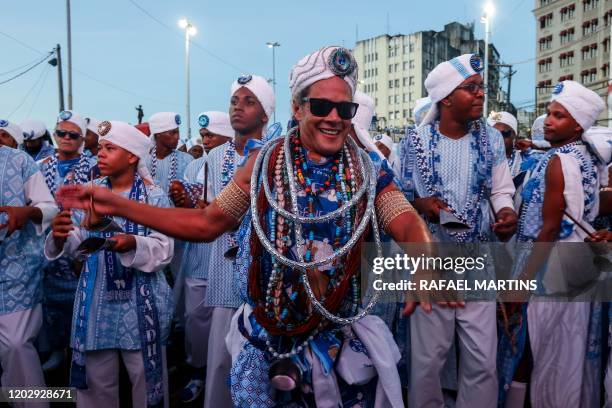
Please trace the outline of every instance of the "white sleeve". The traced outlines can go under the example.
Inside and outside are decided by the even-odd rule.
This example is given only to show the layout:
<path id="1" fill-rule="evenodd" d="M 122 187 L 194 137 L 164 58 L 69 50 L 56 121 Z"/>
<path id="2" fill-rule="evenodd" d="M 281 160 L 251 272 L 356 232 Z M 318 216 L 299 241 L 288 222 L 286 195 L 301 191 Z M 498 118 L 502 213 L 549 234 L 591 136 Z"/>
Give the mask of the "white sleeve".
<path id="1" fill-rule="evenodd" d="M 503 208 L 507 207 L 513 209 L 514 209 L 513 197 L 515 193 L 515 189 L 508 164 L 506 160 L 504 160 L 492 168 L 492 183 L 491 202 L 494 208 L 494 212 L 497 212 Z"/>
<path id="2" fill-rule="evenodd" d="M 44 255 L 49 261 L 55 260 L 65 255 L 76 259 L 75 254 L 77 248 L 85 238 L 84 231 L 80 228 L 76 228 L 71 231 L 62 249 L 57 248 L 51 231 L 47 234 L 44 245 Z M 77 259 L 79 260 L 85 260 L 84 259 Z"/>
<path id="3" fill-rule="evenodd" d="M 29 204 L 40 209 L 42 213 L 42 220 L 40 224 L 33 223 L 38 235 L 42 235 L 44 231 L 48 228 L 54 216 L 58 213 L 58 209 L 40 171 L 36 171 L 24 182 L 24 189 L 26 200 L 31 203 Z"/>
<path id="4" fill-rule="evenodd" d="M 136 244 L 136 249 L 123 253 L 118 253 L 119 258 L 122 265 L 127 268 L 134 268 L 144 272 L 154 272 L 162 269 L 169 264 L 172 259 L 174 252 L 174 239 L 153 230 L 148 236 L 135 236 Z"/>

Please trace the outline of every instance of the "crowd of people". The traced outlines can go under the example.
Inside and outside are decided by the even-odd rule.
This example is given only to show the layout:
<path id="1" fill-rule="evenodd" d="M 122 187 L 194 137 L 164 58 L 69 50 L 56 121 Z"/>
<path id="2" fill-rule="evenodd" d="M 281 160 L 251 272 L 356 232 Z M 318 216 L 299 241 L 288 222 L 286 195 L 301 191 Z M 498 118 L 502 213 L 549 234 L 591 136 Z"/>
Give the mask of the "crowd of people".
<path id="1" fill-rule="evenodd" d="M 2 387 L 45 387 L 45 373 L 68 359 L 71 370 L 63 385 L 77 388 L 77 407 L 119 407 L 120 366 L 127 372 L 133 407 L 165 407 L 202 398 L 205 407 L 598 407 L 612 403 L 612 365 L 608 350 L 612 335 L 612 312 L 606 302 L 549 302 L 536 255 L 523 251 L 514 278 L 539 280 L 529 303 L 459 299 L 432 301 L 424 294 L 387 305 L 362 292 L 362 244 L 372 241 L 380 254 L 383 243 L 474 243 L 605 242 L 611 240 L 608 170 L 612 154 L 612 129 L 595 125 L 605 106 L 600 96 L 578 83 L 566 80 L 555 86 L 546 114 L 536 119 L 528 136 L 519 134 L 517 119 L 509 112 L 495 112 L 483 119 L 483 62 L 477 54 L 465 54 L 437 65 L 424 80 L 428 96 L 418 101 L 413 110 L 414 122 L 397 146 L 388 135 L 371 135 L 370 128 L 375 108 L 373 98 L 357 90 L 357 66 L 352 53 L 343 47 L 327 46 L 304 57 L 290 71 L 292 127 L 285 129 L 270 120 L 276 103 L 273 89 L 263 76 L 242 75 L 230 85 L 229 106 L 198 115 L 199 135 L 179 150 L 181 116 L 174 112 L 157 112 L 136 126 L 121 121 L 97 119 L 74 111 L 61 111 L 51 133 L 41 121 L 30 119 L 19 124 L 0 119 L 0 356 Z M 185 349 L 186 380 L 176 400 L 170 399 L 167 357 L 171 347 Z M 184 332 L 184 344 L 168 343 L 174 332 Z M 48 406 L 47 402 L 15 402 L 15 406 Z M 461 229 L 444 224 L 450 217 Z M 494 264 L 486 272 L 495 277 Z"/>

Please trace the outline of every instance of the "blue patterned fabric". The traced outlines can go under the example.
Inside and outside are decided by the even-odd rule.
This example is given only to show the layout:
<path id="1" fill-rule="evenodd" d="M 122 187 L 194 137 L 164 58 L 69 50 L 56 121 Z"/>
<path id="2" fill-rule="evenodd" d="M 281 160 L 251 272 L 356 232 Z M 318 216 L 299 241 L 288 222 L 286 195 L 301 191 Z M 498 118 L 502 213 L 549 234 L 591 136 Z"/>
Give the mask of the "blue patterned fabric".
<path id="1" fill-rule="evenodd" d="M 152 155 L 149 155 L 146 160 L 146 164 L 153 177 L 155 184 L 162 188 L 163 191 L 168 192 L 170 184 L 170 177 L 172 173 L 172 156 L 176 153 L 176 163 L 177 163 L 173 179 L 182 180 L 186 169 L 189 163 L 190 163 L 194 160 L 192 155 L 178 150 L 174 150 L 173 153 L 161 160 L 157 159 L 156 163 L 155 174 L 153 174 L 152 167 Z"/>
<path id="2" fill-rule="evenodd" d="M 95 278 L 93 293 L 91 316 L 88 324 L 85 351 L 109 349 L 137 350 L 141 349 L 141 345 L 137 309 L 136 285 L 132 286 L 130 299 L 116 300 L 110 300 L 107 296 L 105 269 L 105 260 L 103 256 L 98 256 L 98 272 Z M 166 343 L 169 333 L 173 310 L 173 301 L 172 292 L 162 271 L 148 273 L 158 312 L 162 339 L 162 343 Z M 166 208 L 171 206 L 166 194 L 156 186 L 147 186 L 147 203 L 154 206 Z M 71 347 L 75 347 L 75 329 L 76 313 L 82 305 L 82 299 L 75 298 L 71 343 Z M 73 225 L 80 225 L 83 218 L 83 211 L 73 211 Z M 124 226 L 125 219 L 114 217 L 115 221 Z M 121 194 L 127 198 L 130 192 L 125 192 Z M 96 180 L 97 185 L 103 184 L 101 180 Z M 123 268 L 120 262 L 118 267 Z M 137 274 L 145 272 L 136 271 Z"/>
<path id="3" fill-rule="evenodd" d="M 210 248 L 211 244 L 207 243 L 202 243 L 186 242 L 181 262 L 181 268 L 182 274 L 187 278 L 208 279 L 208 265 L 210 254 Z M 187 167 L 184 174 L 183 180 L 189 183 L 204 183 L 202 171 L 202 179 L 199 179 L 200 171 L 208 159 L 206 155 L 202 157 L 192 161 Z M 213 171 L 209 167 L 209 174 Z"/>
<path id="4" fill-rule="evenodd" d="M 507 393 L 513 380 L 516 369 L 523 355 L 527 339 L 527 303 L 509 303 L 503 304 L 498 304 L 498 310 L 504 307 L 507 314 L 508 321 L 506 327 L 505 318 L 498 318 L 497 323 L 498 344 L 497 351 L 497 367 L 499 383 L 498 398 L 498 408 L 504 408 Z"/>
<path id="5" fill-rule="evenodd" d="M 0 315 L 11 313 L 32 308 L 42 300 L 41 276 L 40 269 L 43 263 L 43 237 L 37 235 L 33 224 L 29 221 L 23 230 L 15 231 L 12 235 L 0 242 Z M 28 204 L 24 188 L 25 183 L 39 170 L 36 164 L 29 155 L 19 150 L 9 148 L 4 146 L 0 146 L 0 206 L 24 206 Z"/>
<path id="6" fill-rule="evenodd" d="M 228 233 L 225 233 L 210 244 L 210 254 L 208 262 L 208 286 L 205 304 L 209 307 L 217 307 L 238 308 L 242 303 L 238 294 L 238 288 L 235 284 L 233 276 L 234 266 L 233 261 L 224 257 L 224 255 L 229 248 Z M 230 146 L 229 142 L 217 147 L 210 151 L 208 157 L 210 181 L 214 198 L 221 192 L 223 186 L 221 172 L 223 161 L 226 151 Z M 241 157 L 236 154 L 234 157 L 238 160 Z M 232 163 L 235 171 L 236 163 Z"/>

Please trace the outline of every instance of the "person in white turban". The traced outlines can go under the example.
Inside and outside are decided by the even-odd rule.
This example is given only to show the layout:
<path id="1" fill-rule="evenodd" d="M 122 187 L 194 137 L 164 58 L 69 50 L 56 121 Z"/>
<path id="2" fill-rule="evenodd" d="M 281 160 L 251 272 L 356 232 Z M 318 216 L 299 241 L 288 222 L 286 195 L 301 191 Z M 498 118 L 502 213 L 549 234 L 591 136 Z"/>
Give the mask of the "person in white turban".
<path id="1" fill-rule="evenodd" d="M 413 202 L 416 209 L 428 219 L 431 231 L 438 242 L 478 242 L 494 240 L 507 240 L 514 234 L 517 219 L 512 199 L 515 190 L 509 170 L 502 137 L 496 129 L 487 125 L 483 118 L 484 88 L 482 75 L 483 62 L 477 54 L 465 54 L 440 64 L 431 71 L 424 82 L 431 105 L 419 127 L 409 130 L 400 144 L 400 170 L 398 175 L 404 192 Z M 496 362 L 497 335 L 496 306 L 494 302 L 450 302 L 451 308 L 434 305 L 430 314 L 420 307 L 411 318 L 411 371 L 408 397 L 410 406 L 444 406 L 441 374 L 457 333 L 459 338 L 459 361 L 457 406 L 497 406 L 498 384 Z M 492 268 L 487 268 L 485 276 L 493 278 L 495 274 Z M 468 271 L 465 278 L 472 278 Z"/>
<path id="2" fill-rule="evenodd" d="M 91 157 L 97 157 L 99 137 L 98 129 L 101 122 L 97 118 L 90 117 L 86 118 L 87 122 L 87 129 L 84 140 L 84 153 Z"/>
<path id="3" fill-rule="evenodd" d="M 15 123 L 2 119 L 0 119 L 0 145 L 2 145 L 16 149 L 22 144 L 23 140 L 23 132 L 21 128 Z"/>
<path id="4" fill-rule="evenodd" d="M 374 100 L 366 94 L 360 91 L 356 91 L 353 99 L 355 103 L 359 104 L 357 112 L 352 120 L 353 128 L 353 133 L 357 139 L 355 141 L 367 151 L 377 154 L 382 161 L 385 157 L 379 150 L 375 144 L 369 131 L 374 113 Z"/>
<path id="5" fill-rule="evenodd" d="M 78 281 L 74 272 L 76 264 L 75 260 L 67 257 L 63 257 L 45 265 L 43 287 L 45 295 L 43 299 L 44 305 L 43 311 L 44 315 L 43 338 L 47 340 L 49 344 L 43 343 L 41 348 L 45 353 L 50 352 L 49 356 L 43 365 L 43 370 L 48 371 L 58 367 L 65 357 L 69 342 L 74 296 Z M 51 194 L 55 197 L 61 186 L 69 184 L 82 184 L 87 183 L 98 176 L 98 170 L 95 159 L 82 153 L 87 124 L 85 118 L 75 111 L 61 111 L 57 118 L 55 130 L 53 135 L 57 146 L 57 152 L 39 161 L 40 168 Z"/>
<path id="6" fill-rule="evenodd" d="M 497 129 L 502 135 L 504 143 L 506 156 L 510 169 L 511 176 L 514 178 L 521 171 L 522 155 L 520 150 L 515 150 L 515 144 L 518 134 L 518 122 L 515 116 L 508 112 L 499 112 L 491 111 L 487 120 L 488 125 Z"/>
<path id="7" fill-rule="evenodd" d="M 211 250 L 211 254 L 225 254 L 236 258 L 234 267 L 228 261 L 209 263 L 207 301 L 220 302 L 219 295 L 227 296 L 225 309 L 241 307 L 236 311 L 222 316 L 224 321 L 216 321 L 216 307 L 212 319 L 208 355 L 229 352 L 230 384 L 217 382 L 219 388 L 211 387 L 207 377 L 205 406 L 272 406 L 283 402 L 280 390 L 293 390 L 292 396 L 312 406 L 340 406 L 357 403 L 396 408 L 403 407 L 400 379 L 396 367 L 400 354 L 388 327 L 376 316 L 355 315 L 359 309 L 359 282 L 350 278 L 359 268 L 354 258 L 336 252 L 344 242 L 357 243 L 364 231 L 352 228 L 375 211 L 382 229 L 397 242 L 431 242 L 426 226 L 393 182 L 392 174 L 385 171 L 353 142 L 349 135 L 357 105 L 352 101 L 358 68 L 350 51 L 340 47 L 326 47 L 303 58 L 293 69 L 291 75 L 292 110 L 299 124 L 283 138 L 270 140 L 257 154 L 250 154 L 244 166 L 238 167 L 230 180 L 226 170 L 214 188 L 215 200 L 202 210 L 164 209 L 135 204 L 99 189 L 75 188 L 65 192 L 63 203 L 75 207 L 84 207 L 93 200 L 112 214 L 121 211 L 139 223 L 144 223 L 153 229 L 195 241 L 211 241 L 233 251 Z M 304 290 L 299 280 L 281 280 L 278 287 L 269 276 L 295 276 L 295 268 L 274 265 L 275 250 L 258 246 L 259 238 L 291 257 L 296 256 L 301 266 L 305 259 L 321 263 L 321 273 L 314 272 L 312 278 L 319 293 L 336 300 L 330 313 L 356 317 L 353 323 L 329 317 L 339 325 L 318 327 L 323 313 L 313 306 L 313 296 L 322 297 Z M 302 219 L 330 215 L 335 218 L 305 224 L 300 238 L 291 231 L 289 217 L 273 213 L 270 202 L 261 186 L 261 182 L 270 182 L 271 195 Z M 232 94 L 230 115 L 238 143 L 240 132 L 234 123 L 245 124 L 241 106 L 249 94 Z M 223 169 L 233 154 L 228 143 L 212 151 L 209 157 L 213 169 Z M 231 392 L 231 401 L 210 405 L 208 393 L 220 391 Z M 253 214 L 248 212 L 252 178 L 258 183 Z M 352 188 L 359 188 L 358 179 L 369 191 L 351 202 Z M 223 381 L 227 380 L 227 367 L 209 364 L 207 373 L 224 373 Z M 336 276 L 352 280 L 355 286 L 337 286 Z M 262 166 L 268 169 L 270 181 L 256 177 Z M 210 347 L 221 340 L 216 336 L 228 333 L 222 347 Z M 332 255 L 337 258 L 332 269 L 324 258 Z M 301 377 L 298 363 L 313 375 Z M 289 190 L 298 198 L 291 210 Z M 359 210 L 367 201 L 372 208 L 364 213 Z M 345 204 L 350 208 L 336 215 L 338 209 Z M 256 228 L 261 216 L 265 231 Z M 220 160 L 212 162 L 217 151 Z M 238 235 L 232 232 L 239 226 Z"/>
<path id="8" fill-rule="evenodd" d="M 172 292 L 164 274 L 164 267 L 168 265 L 173 255 L 173 239 L 120 217 L 111 218 L 122 231 L 106 231 L 101 234 L 109 244 L 85 258 L 79 246 L 93 236 L 101 236 L 90 231 L 102 220 L 93 205 L 85 211 L 64 210 L 54 219 L 53 228 L 45 241 L 45 255 L 50 261 L 66 255 L 83 259 L 77 288 L 71 336 L 72 357 L 71 386 L 76 387 L 79 407 L 119 406 L 119 366 L 122 361 L 132 381 L 132 403 L 134 407 L 160 406 L 169 407 L 169 400 L 165 346 L 169 336 L 173 311 Z M 169 207 L 170 203 L 165 192 L 153 184 L 144 161 L 149 154 L 150 140 L 132 125 L 118 121 L 102 121 L 96 133 L 100 135 L 99 165 L 101 176 L 94 184 L 109 189 L 129 200 L 160 207 Z"/>
<path id="9" fill-rule="evenodd" d="M 599 212 L 599 192 L 603 174 L 610 159 L 609 146 L 597 154 L 597 146 L 593 142 L 594 134 L 589 135 L 589 131 L 606 107 L 601 96 L 574 81 L 564 81 L 555 86 L 544 122 L 544 135 L 552 148 L 539 160 L 530 177 L 529 184 L 531 188 L 521 207 L 517 242 L 537 243 L 542 242 L 583 242 L 588 236 L 587 231 L 594 232 L 592 225 Z M 593 330 L 592 319 L 597 318 L 598 305 L 585 302 L 547 302 L 545 296 L 551 292 L 564 293 L 551 277 L 560 268 L 566 268 L 563 273 L 569 283 L 573 280 L 571 274 L 584 273 L 584 269 L 573 270 L 552 260 L 562 259 L 561 251 L 572 254 L 572 245 L 558 246 L 559 254 L 552 254 L 546 268 L 541 268 L 541 259 L 546 252 L 529 257 L 521 255 L 526 261 L 524 267 L 517 270 L 520 279 L 537 279 L 538 287 L 532 294 L 527 311 L 527 324 L 533 360 L 533 369 L 531 375 L 531 405 L 535 407 L 556 406 L 595 406 L 599 404 L 599 384 L 590 381 L 601 376 L 599 362 L 594 362 L 589 358 L 590 342 L 602 342 L 600 329 Z"/>
<path id="10" fill-rule="evenodd" d="M 20 123 L 20 127 L 22 128 L 24 139 L 23 148 L 36 162 L 54 154 L 55 150 L 51 142 L 50 136 L 45 124 L 41 121 L 36 119 L 27 119 Z"/>
<path id="11" fill-rule="evenodd" d="M 430 97 L 425 97 L 417 100 L 413 109 L 413 118 L 416 127 L 420 126 L 425 116 L 428 112 L 431 107 L 432 102 Z"/>

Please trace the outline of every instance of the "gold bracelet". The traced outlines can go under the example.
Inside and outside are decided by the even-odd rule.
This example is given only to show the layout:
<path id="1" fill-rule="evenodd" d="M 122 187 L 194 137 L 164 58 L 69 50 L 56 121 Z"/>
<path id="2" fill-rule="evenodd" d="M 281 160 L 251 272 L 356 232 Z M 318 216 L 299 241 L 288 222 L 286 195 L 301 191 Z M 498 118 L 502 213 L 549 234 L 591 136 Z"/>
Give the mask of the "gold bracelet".
<path id="1" fill-rule="evenodd" d="M 383 231 L 388 232 L 388 227 L 395 218 L 407 212 L 416 212 L 415 210 L 402 193 L 398 190 L 392 190 L 383 194 L 377 198 L 375 203 L 379 224 L 383 230 Z"/>
<path id="2" fill-rule="evenodd" d="M 238 223 L 249 207 L 250 203 L 250 199 L 249 194 L 244 191 L 237 185 L 233 179 L 232 179 L 224 189 L 219 194 L 215 199 L 215 201 L 223 213 L 232 218 Z"/>

